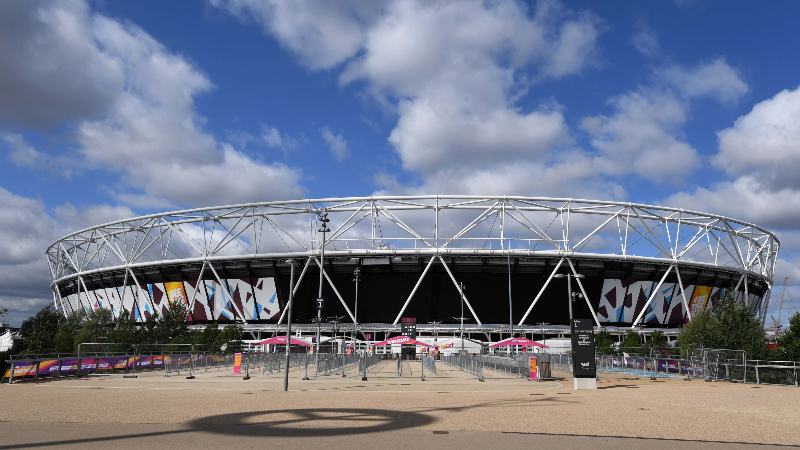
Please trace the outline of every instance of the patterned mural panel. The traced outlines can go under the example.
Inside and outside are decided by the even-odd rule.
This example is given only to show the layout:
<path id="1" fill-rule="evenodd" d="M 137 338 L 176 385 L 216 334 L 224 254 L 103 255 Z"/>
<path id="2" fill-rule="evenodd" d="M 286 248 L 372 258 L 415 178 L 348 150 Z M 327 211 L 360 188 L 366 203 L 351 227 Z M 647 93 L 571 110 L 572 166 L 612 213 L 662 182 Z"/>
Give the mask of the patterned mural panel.
<path id="1" fill-rule="evenodd" d="M 648 299 L 654 286 L 654 283 L 650 281 L 638 281 L 631 284 L 628 288 L 623 306 L 625 307 L 624 313 L 622 314 L 623 322 L 633 322 L 642 310 Z"/>
<path id="2" fill-rule="evenodd" d="M 600 322 L 620 322 L 624 309 L 623 304 L 625 300 L 625 296 L 629 282 L 628 280 L 612 279 L 605 279 L 601 294 L 600 300 L 598 304 L 597 317 Z"/>

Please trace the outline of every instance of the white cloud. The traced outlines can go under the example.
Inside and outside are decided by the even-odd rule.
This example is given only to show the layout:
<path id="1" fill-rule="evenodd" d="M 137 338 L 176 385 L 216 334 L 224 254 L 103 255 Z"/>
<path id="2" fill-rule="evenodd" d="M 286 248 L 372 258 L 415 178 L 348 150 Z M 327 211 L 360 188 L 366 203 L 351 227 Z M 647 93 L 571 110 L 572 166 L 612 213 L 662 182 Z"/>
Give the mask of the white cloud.
<path id="1" fill-rule="evenodd" d="M 713 158 L 713 163 L 735 177 L 732 181 L 719 182 L 710 188 L 699 187 L 693 192 L 683 192 L 672 195 L 666 200 L 671 204 L 688 204 L 700 209 L 750 221 L 762 226 L 786 230 L 796 230 L 800 215 L 800 186 L 796 174 L 800 168 L 800 116 L 800 88 L 793 91 L 785 90 L 771 98 L 756 104 L 749 113 L 738 118 L 733 126 L 717 133 L 719 140 L 719 151 Z M 800 251 L 800 247 L 793 250 Z"/>
<path id="2" fill-rule="evenodd" d="M 709 63 L 703 63 L 691 68 L 674 65 L 659 71 L 658 75 L 667 83 L 675 87 L 686 98 L 707 96 L 722 102 L 735 102 L 748 92 L 749 87 L 741 78 L 737 70 L 727 64 L 724 58 L 719 58 Z"/>
<path id="3" fill-rule="evenodd" d="M 7 308 L 11 311 L 11 323 L 18 323 L 52 301 L 52 294 L 49 289 L 48 266 L 44 252 L 55 240 L 69 232 L 89 226 L 135 215 L 129 208 L 106 205 L 89 205 L 78 208 L 70 204 L 65 204 L 56 208 L 56 218 L 49 215 L 42 201 L 14 194 L 0 187 L 0 280 L 0 309 Z"/>
<path id="4" fill-rule="evenodd" d="M 763 183 L 769 183 L 778 188 L 787 187 L 800 188 L 797 174 L 800 169 L 800 116 L 800 88 L 793 90 L 783 90 L 774 96 L 755 105 L 749 113 L 738 118 L 732 126 L 717 133 L 719 140 L 719 153 L 713 160 L 715 165 L 734 175 L 749 173 L 757 174 Z"/>
<path id="5" fill-rule="evenodd" d="M 532 16 L 521 3 L 508 1 L 492 3 L 460 2 L 424 3 L 401 1 L 390 5 L 387 13 L 368 33 L 363 54 L 349 64 L 340 79 L 345 83 L 359 79 L 368 81 L 372 93 L 381 99 L 397 98 L 398 123 L 389 138 L 401 159 L 403 167 L 427 177 L 441 177 L 448 167 L 482 168 L 486 165 L 518 160 L 541 161 L 548 150 L 571 142 L 560 108 L 551 104 L 529 112 L 522 111 L 513 104 L 526 90 L 525 75 L 530 68 L 534 70 L 533 78 L 559 77 L 578 72 L 592 61 L 598 29 L 597 19 L 589 14 L 570 15 L 554 2 L 539 2 Z"/>
<path id="6" fill-rule="evenodd" d="M 280 163 L 267 163 L 253 159 L 220 142 L 203 128 L 205 120 L 194 108 L 194 99 L 214 87 L 208 77 L 183 56 L 172 53 L 140 28 L 130 23 L 123 23 L 90 11 L 85 2 L 64 0 L 39 4 L 26 2 L 27 10 L 14 3 L 3 3 L 0 17 L 10 10 L 18 19 L 14 26 L 0 28 L 0 43 L 5 41 L 36 44 L 35 61 L 61 61 L 62 53 L 81 65 L 73 70 L 92 74 L 90 79 L 70 84 L 71 66 L 49 68 L 45 78 L 26 87 L 28 93 L 45 99 L 41 104 L 95 104 L 88 113 L 68 109 L 57 113 L 79 122 L 73 135 L 82 158 L 81 166 L 121 173 L 123 184 L 118 198 L 157 198 L 161 204 L 206 205 L 212 202 L 232 203 L 302 196 L 299 172 Z M 0 73 L 11 73 L 18 79 L 29 78 L 36 80 L 42 69 L 25 59 L 5 59 Z M 51 113 L 12 102 L 3 104 L 6 113 L 29 117 L 28 121 L 46 123 L 55 117 Z M 27 164 L 39 156 L 29 151 L 16 152 L 18 162 Z M 95 92 L 99 85 L 103 92 Z"/>
<path id="7" fill-rule="evenodd" d="M 400 104 L 401 117 L 395 129 L 391 132 L 389 140 L 395 147 L 406 169 L 427 173 L 435 172 L 452 165 L 479 167 L 487 163 L 524 158 L 542 159 L 554 146 L 571 142 L 561 111 L 546 108 L 523 115 L 509 108 L 499 108 L 484 112 L 466 112 L 457 99 L 441 98 L 421 98 L 414 101 L 405 101 Z"/>
<path id="8" fill-rule="evenodd" d="M 607 173 L 620 175 L 628 173 L 635 173 L 649 179 L 661 181 L 670 180 L 679 180 L 688 175 L 698 164 L 697 151 L 683 139 L 682 126 L 686 123 L 688 106 L 668 93 L 643 89 L 636 92 L 629 92 L 609 100 L 615 111 L 612 116 L 596 116 L 583 119 L 580 127 L 591 136 L 591 144 L 601 152 L 598 158 L 598 168 Z"/>
<path id="9" fill-rule="evenodd" d="M 325 0 L 316 0 L 301 2 L 289 0 L 210 0 L 211 4 L 228 12 L 245 22 L 254 20 L 261 25 L 266 33 L 272 35 L 283 45 L 298 55 L 302 63 L 313 69 L 329 69 L 352 57 L 363 45 L 365 30 L 377 16 L 382 6 L 381 2 L 348 0 L 333 2 Z"/>
<path id="10" fill-rule="evenodd" d="M 528 195 L 581 198 L 599 198 L 621 200 L 626 194 L 623 188 L 616 184 L 607 182 L 596 169 L 594 161 L 590 156 L 578 151 L 563 152 L 553 159 L 542 163 L 526 161 L 518 161 L 476 168 L 452 166 L 427 174 L 421 183 L 408 186 L 399 183 L 395 177 L 384 172 L 378 173 L 374 181 L 381 189 L 374 195 L 420 195 L 433 193 L 448 194 L 483 195 Z"/>
<path id="11" fill-rule="evenodd" d="M 660 52 L 658 37 L 654 30 L 653 30 L 642 20 L 637 22 L 636 27 L 637 31 L 632 37 L 632 42 L 636 49 L 647 57 L 652 57 L 657 56 Z"/>
<path id="12" fill-rule="evenodd" d="M 97 118 L 103 115 L 114 101 L 116 92 L 123 88 L 125 81 L 123 70 L 115 59 L 108 54 L 97 50 L 93 20 L 84 1 L 45 1 L 32 0 L 21 2 L 3 2 L 0 6 L 0 72 L 0 117 L 4 122 L 33 127 L 52 127 L 64 121 Z"/>
<path id="13" fill-rule="evenodd" d="M 262 129 L 261 140 L 267 147 L 274 148 L 278 148 L 283 151 L 285 156 L 287 155 L 289 151 L 297 148 L 299 144 L 299 140 L 279 131 L 277 128 L 262 124 Z"/>
<path id="14" fill-rule="evenodd" d="M 726 181 L 715 184 L 710 188 L 697 187 L 694 192 L 679 192 L 668 197 L 664 203 L 668 205 L 723 215 L 734 218 L 751 222 L 761 226 L 782 229 L 795 229 L 800 218 L 800 193 L 796 190 L 787 188 L 775 190 L 755 176 L 746 175 L 731 181 Z"/>
<path id="15" fill-rule="evenodd" d="M 350 156 L 347 140 L 345 140 L 341 134 L 336 135 L 331 131 L 329 127 L 323 127 L 320 132 L 328 147 L 334 157 L 337 161 L 342 161 Z"/>
<path id="16" fill-rule="evenodd" d="M 690 100 L 705 96 L 724 102 L 737 100 L 748 91 L 748 86 L 739 77 L 736 71 L 721 58 L 710 63 L 698 65 L 690 69 L 675 65 L 657 69 L 655 86 L 642 87 L 613 98 L 608 103 L 615 109 L 612 116 L 601 115 L 584 118 L 580 127 L 590 135 L 592 146 L 600 151 L 600 156 L 597 160 L 600 170 L 613 175 L 633 173 L 652 180 L 680 182 L 701 164 L 696 151 L 686 140 L 683 130 L 690 112 Z"/>
<path id="17" fill-rule="evenodd" d="M 58 206 L 53 210 L 60 225 L 70 230 L 70 232 L 77 231 L 89 227 L 138 216 L 133 210 L 126 206 L 114 206 L 106 204 L 87 205 L 79 208 L 70 203 L 66 203 Z"/>
<path id="18" fill-rule="evenodd" d="M 25 138 L 20 134 L 4 133 L 0 133 L 0 137 L 9 149 L 9 158 L 16 166 L 27 167 L 47 171 L 51 173 L 69 178 L 72 173 L 72 169 L 70 161 L 66 158 L 62 156 L 53 156 L 40 152 L 26 142 Z"/>
<path id="19" fill-rule="evenodd" d="M 389 138 L 405 169 L 441 180 L 444 174 L 473 170 L 486 170 L 515 161 L 525 164 L 540 163 L 547 159 L 546 151 L 570 145 L 571 140 L 561 109 L 554 101 L 529 111 L 524 111 L 516 105 L 531 83 L 578 73 L 597 62 L 596 40 L 603 29 L 599 19 L 591 13 L 569 11 L 556 1 L 542 0 L 531 11 L 525 3 L 509 0 L 482 2 L 478 0 L 434 2 L 400 0 L 383 3 L 373 2 L 371 9 L 338 4 L 335 12 L 331 12 L 328 5 L 264 3 L 247 0 L 213 0 L 213 4 L 245 20 L 252 17 L 311 68 L 329 69 L 345 63 L 340 78 L 342 85 L 363 80 L 367 91 L 380 103 L 399 115 L 397 124 Z M 329 38 L 331 30 L 337 30 L 335 38 Z"/>

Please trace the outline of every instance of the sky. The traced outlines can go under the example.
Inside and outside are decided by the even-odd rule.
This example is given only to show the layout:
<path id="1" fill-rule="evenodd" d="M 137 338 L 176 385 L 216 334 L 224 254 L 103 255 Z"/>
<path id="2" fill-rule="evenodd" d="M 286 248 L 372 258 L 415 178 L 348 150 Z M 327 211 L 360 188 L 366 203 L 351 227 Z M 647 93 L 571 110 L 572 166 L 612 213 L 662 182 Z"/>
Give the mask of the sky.
<path id="1" fill-rule="evenodd" d="M 10 309 L 9 323 L 16 325 L 51 301 L 44 251 L 55 239 L 77 229 L 122 218 L 175 209 L 268 200 L 396 194 L 453 194 L 554 196 L 638 202 L 700 210 L 751 222 L 776 233 L 782 244 L 768 316 L 778 316 L 783 279 L 788 277 L 781 322 L 800 309 L 800 126 L 800 63 L 795 54 L 800 42 L 794 18 L 800 15 L 800 3 L 693 0 L 655 2 L 523 1 L 356 1 L 210 0 L 193 2 L 53 0 L 8 0 L 0 3 L 0 307 Z"/>

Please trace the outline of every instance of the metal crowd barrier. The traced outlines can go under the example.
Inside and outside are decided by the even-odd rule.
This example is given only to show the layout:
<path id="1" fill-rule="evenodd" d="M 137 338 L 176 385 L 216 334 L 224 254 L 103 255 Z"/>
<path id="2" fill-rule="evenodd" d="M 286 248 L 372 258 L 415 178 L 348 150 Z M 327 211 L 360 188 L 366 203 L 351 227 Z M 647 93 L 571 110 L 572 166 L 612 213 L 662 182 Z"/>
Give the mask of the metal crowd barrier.
<path id="1" fill-rule="evenodd" d="M 51 355 L 43 354 L 30 356 L 16 355 L 7 361 L 11 365 L 0 379 L 8 379 L 9 384 L 21 380 L 37 380 L 43 377 L 58 378 L 65 376 L 79 377 L 91 374 L 106 373 L 111 374 L 120 373 L 127 377 L 135 377 L 137 372 L 164 370 L 164 377 L 184 375 L 192 379 L 199 367 L 209 368 L 215 366 L 228 365 L 233 362 L 234 354 L 212 353 L 172 353 L 150 354 L 115 352 L 92 352 L 87 354 Z"/>
<path id="2" fill-rule="evenodd" d="M 359 372 L 362 373 L 362 380 L 365 381 L 367 380 L 367 372 L 376 365 L 380 364 L 382 360 L 382 356 L 378 354 L 366 354 L 366 351 L 365 354 L 362 354 L 359 359 Z"/>
<path id="3" fill-rule="evenodd" d="M 334 372 L 342 371 L 343 375 L 347 367 L 359 363 L 359 355 L 354 354 L 348 355 L 331 353 L 327 354 L 320 354 L 318 362 L 318 373 L 324 375 L 328 375 Z"/>
<path id="4" fill-rule="evenodd" d="M 428 355 L 421 355 L 421 361 L 423 368 L 427 369 L 431 373 L 437 376 L 436 367 L 436 359 Z"/>

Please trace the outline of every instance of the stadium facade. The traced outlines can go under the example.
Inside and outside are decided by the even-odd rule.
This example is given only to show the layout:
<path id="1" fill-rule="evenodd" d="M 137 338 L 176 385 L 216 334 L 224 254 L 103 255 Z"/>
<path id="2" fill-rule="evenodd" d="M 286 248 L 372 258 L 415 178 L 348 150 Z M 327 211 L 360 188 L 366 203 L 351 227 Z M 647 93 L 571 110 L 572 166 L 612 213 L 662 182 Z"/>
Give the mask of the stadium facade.
<path id="1" fill-rule="evenodd" d="M 56 241 L 46 250 L 55 307 L 65 314 L 109 307 L 117 318 L 124 314 L 137 321 L 162 314 L 169 303 L 184 302 L 194 323 L 236 322 L 252 329 L 275 330 L 284 325 L 290 282 L 290 258 L 296 265 L 294 322 L 308 325 L 315 316 L 322 242 L 319 214 L 326 211 L 330 220 L 324 246 L 324 316 L 342 316 L 341 322 L 396 327 L 404 316 L 414 318 L 420 323 L 457 323 L 463 309 L 472 329 L 507 327 L 534 329 L 540 324 L 561 325 L 568 324 L 567 279 L 556 274 L 581 274 L 585 278 L 572 280 L 572 289 L 586 297 L 573 303 L 575 317 L 591 318 L 598 326 L 678 328 L 728 293 L 756 311 L 763 320 L 768 304 L 780 242 L 774 234 L 753 224 L 721 216 L 675 208 L 605 201 L 507 196 L 450 196 L 338 198 L 269 202 L 186 210 L 126 219 L 81 230 Z M 360 274 L 357 288 L 353 276 L 357 268 Z"/>

